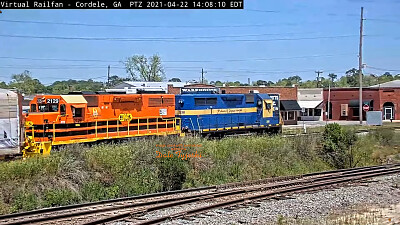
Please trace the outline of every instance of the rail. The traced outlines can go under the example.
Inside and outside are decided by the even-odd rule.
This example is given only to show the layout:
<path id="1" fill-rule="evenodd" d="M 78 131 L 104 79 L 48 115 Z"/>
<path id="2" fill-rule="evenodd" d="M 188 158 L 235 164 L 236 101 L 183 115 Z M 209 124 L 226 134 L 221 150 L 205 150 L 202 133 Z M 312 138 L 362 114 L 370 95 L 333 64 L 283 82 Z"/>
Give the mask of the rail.
<path id="1" fill-rule="evenodd" d="M 136 222 L 140 224 L 153 224 L 175 218 L 191 216 L 213 209 L 249 203 L 249 202 L 272 198 L 284 194 L 309 191 L 349 182 L 385 175 L 396 173 L 400 173 L 400 164 L 392 164 L 380 166 L 364 167 L 332 171 L 327 171 L 301 175 L 267 179 L 241 183 L 233 183 L 220 186 L 214 186 L 168 192 L 110 200 L 98 202 L 44 209 L 0 216 L 0 224 L 28 224 L 32 223 L 63 224 L 100 224 L 112 221 L 115 221 L 130 217 L 130 220 L 137 218 Z M 142 215 L 150 212 L 191 203 L 199 203 L 205 201 L 212 203 L 205 206 L 197 207 L 193 209 L 155 218 L 152 220 L 140 218 Z"/>

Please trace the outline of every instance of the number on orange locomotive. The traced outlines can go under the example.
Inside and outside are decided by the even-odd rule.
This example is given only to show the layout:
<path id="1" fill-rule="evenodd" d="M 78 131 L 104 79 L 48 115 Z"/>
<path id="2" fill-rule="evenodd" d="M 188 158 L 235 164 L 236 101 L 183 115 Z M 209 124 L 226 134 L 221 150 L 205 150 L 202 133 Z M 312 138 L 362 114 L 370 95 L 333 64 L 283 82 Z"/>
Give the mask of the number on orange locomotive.
<path id="1" fill-rule="evenodd" d="M 25 143 L 23 151 L 24 156 L 28 157 L 39 154 L 46 155 L 50 153 L 52 146 L 76 143 L 93 142 L 100 140 L 152 135 L 175 135 L 180 134 L 179 119 L 175 117 L 175 96 L 171 94 L 84 94 L 73 95 L 70 94 L 66 95 L 37 95 L 30 103 L 30 112 L 25 114 Z"/>

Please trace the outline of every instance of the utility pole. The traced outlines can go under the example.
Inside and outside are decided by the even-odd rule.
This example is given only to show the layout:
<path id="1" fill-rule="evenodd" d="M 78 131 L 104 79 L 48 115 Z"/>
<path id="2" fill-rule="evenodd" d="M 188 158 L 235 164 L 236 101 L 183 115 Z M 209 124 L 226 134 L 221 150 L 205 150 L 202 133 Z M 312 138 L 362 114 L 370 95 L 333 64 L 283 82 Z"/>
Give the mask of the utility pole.
<path id="1" fill-rule="evenodd" d="M 363 20 L 364 22 L 363 13 L 363 7 L 361 7 L 361 11 L 360 28 L 360 32 L 359 51 L 359 115 L 360 125 L 362 125 L 363 118 L 362 111 L 363 113 L 362 105 L 363 107 L 362 96 L 362 57 L 362 53 L 363 35 Z"/>
<path id="2" fill-rule="evenodd" d="M 110 65 L 108 65 L 108 69 L 107 80 L 107 84 L 109 87 L 110 83 Z"/>
<path id="3" fill-rule="evenodd" d="M 320 74 L 324 73 L 322 72 L 324 71 L 315 71 L 315 72 L 317 75 L 317 89 L 319 87 L 320 79 Z"/>
<path id="4" fill-rule="evenodd" d="M 204 84 L 204 74 L 208 72 L 204 71 L 204 70 L 202 67 L 201 74 L 201 83 Z"/>

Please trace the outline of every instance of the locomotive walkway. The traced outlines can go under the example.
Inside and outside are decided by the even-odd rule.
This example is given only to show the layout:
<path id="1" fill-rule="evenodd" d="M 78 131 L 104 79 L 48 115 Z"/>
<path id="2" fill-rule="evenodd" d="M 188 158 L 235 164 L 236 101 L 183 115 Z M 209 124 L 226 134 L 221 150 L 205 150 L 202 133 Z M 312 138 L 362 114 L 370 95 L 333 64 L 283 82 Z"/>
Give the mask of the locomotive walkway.
<path id="1" fill-rule="evenodd" d="M 263 200 L 274 198 L 278 198 L 283 195 L 289 195 L 295 193 L 306 192 L 326 188 L 330 188 L 338 186 L 342 184 L 396 173 L 400 173 L 400 163 L 380 166 L 364 167 L 332 171 L 328 171 L 295 176 L 280 177 L 239 183 L 233 183 L 222 185 L 151 194 L 90 203 L 43 209 L 32 211 L 0 216 L 0 224 L 100 224 L 114 221 L 127 220 L 132 223 L 139 224 L 156 224 L 161 222 L 178 218 L 188 218 L 218 208 L 223 208 L 240 205 L 248 205 Z M 190 209 L 181 211 L 177 213 L 169 213 L 150 220 L 145 217 L 146 214 L 189 204 L 196 204 Z"/>

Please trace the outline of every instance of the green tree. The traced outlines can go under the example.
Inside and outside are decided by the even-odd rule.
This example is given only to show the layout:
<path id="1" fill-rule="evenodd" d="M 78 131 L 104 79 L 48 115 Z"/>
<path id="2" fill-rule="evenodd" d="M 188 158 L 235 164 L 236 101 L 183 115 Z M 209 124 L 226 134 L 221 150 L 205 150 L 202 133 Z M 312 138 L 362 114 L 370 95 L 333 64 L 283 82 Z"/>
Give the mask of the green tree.
<path id="1" fill-rule="evenodd" d="M 241 85 L 240 81 L 237 81 L 233 82 L 227 82 L 225 83 L 227 87 L 228 86 L 241 86 Z"/>
<path id="2" fill-rule="evenodd" d="M 315 80 L 308 80 L 304 82 L 301 82 L 299 86 L 302 88 L 316 88 L 317 86 L 317 81 Z"/>
<path id="3" fill-rule="evenodd" d="M 116 86 L 117 85 L 125 81 L 129 81 L 132 79 L 128 78 L 123 78 L 116 75 L 111 75 L 113 76 L 110 76 L 109 82 L 107 86 L 110 87 Z"/>
<path id="4" fill-rule="evenodd" d="M 337 78 L 338 76 L 337 75 L 333 73 L 329 73 L 328 76 L 331 80 L 332 82 L 333 84 L 334 82 Z"/>
<path id="5" fill-rule="evenodd" d="M 214 85 L 217 86 L 223 86 L 223 82 L 222 82 L 218 80 L 219 81 L 215 81 Z"/>
<path id="6" fill-rule="evenodd" d="M 268 86 L 272 86 L 274 83 L 271 81 L 258 80 L 253 84 L 257 86 L 263 85 Z"/>
<path id="7" fill-rule="evenodd" d="M 0 88 L 5 89 L 9 88 L 9 86 L 3 81 L 1 82 L 0 83 Z"/>
<path id="8" fill-rule="evenodd" d="M 168 82 L 182 82 L 180 78 L 170 78 L 172 79 L 168 80 Z"/>
<path id="9" fill-rule="evenodd" d="M 26 69 L 23 73 L 17 74 L 13 74 L 12 76 L 12 80 L 9 85 L 10 88 L 15 88 L 23 92 L 24 93 L 29 95 L 38 93 L 42 93 L 46 92 L 46 87 L 37 79 L 33 79 L 30 72 Z"/>
<path id="10" fill-rule="evenodd" d="M 379 79 L 379 83 L 384 83 L 394 80 L 394 79 L 393 75 L 388 72 L 386 72 L 380 76 Z"/>
<path id="11" fill-rule="evenodd" d="M 276 82 L 274 86 L 291 86 L 295 84 L 300 85 L 302 80 L 302 78 L 296 75 L 295 76 L 291 76 L 287 78 L 280 79 Z"/>
<path id="12" fill-rule="evenodd" d="M 127 73 L 131 76 L 132 80 L 136 81 L 137 80 L 151 82 L 159 82 L 165 80 L 165 73 L 163 67 L 161 63 L 161 59 L 158 55 L 154 55 L 148 58 L 143 55 L 135 55 L 128 58 L 124 63 Z"/>
<path id="13" fill-rule="evenodd" d="M 104 86 L 105 85 L 101 82 L 94 81 L 91 79 L 87 80 L 75 80 L 69 79 L 71 80 L 57 81 L 55 82 L 48 87 L 49 91 L 51 91 L 51 93 L 58 94 L 66 94 L 71 91 L 94 91 L 92 92 L 103 90 Z"/>
<path id="14" fill-rule="evenodd" d="M 354 68 L 351 69 L 347 71 L 346 72 L 347 84 L 351 87 L 355 87 L 359 86 L 359 70 L 358 70 Z"/>
<path id="15" fill-rule="evenodd" d="M 367 87 L 378 84 L 379 77 L 373 74 L 368 74 L 370 75 L 364 75 L 363 80 L 363 86 Z"/>

